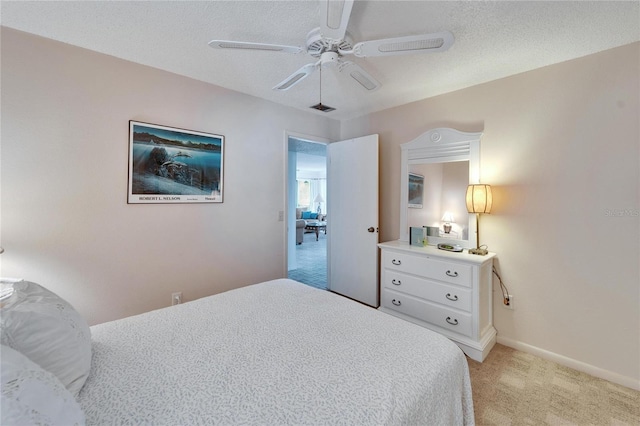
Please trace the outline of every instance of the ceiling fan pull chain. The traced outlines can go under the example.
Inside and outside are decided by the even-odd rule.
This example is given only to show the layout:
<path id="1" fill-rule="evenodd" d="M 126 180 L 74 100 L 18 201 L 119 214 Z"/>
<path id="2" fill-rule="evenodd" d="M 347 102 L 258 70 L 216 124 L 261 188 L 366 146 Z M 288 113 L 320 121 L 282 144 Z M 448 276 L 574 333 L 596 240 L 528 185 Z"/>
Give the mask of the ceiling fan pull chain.
<path id="1" fill-rule="evenodd" d="M 322 64 L 320 64 L 319 69 L 320 74 L 319 75 L 320 82 L 319 86 L 320 90 L 319 97 L 319 104 L 322 105 Z"/>

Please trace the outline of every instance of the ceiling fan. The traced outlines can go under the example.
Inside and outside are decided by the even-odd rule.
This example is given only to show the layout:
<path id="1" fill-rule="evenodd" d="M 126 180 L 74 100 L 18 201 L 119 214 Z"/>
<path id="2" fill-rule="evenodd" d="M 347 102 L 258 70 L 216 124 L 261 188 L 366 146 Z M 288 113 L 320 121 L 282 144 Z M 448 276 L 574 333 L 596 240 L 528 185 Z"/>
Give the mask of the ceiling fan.
<path id="1" fill-rule="evenodd" d="M 357 57 L 374 57 L 445 51 L 454 43 L 454 36 L 448 31 L 435 33 L 366 41 L 355 43 L 346 29 L 350 18 L 354 0 L 320 0 L 320 8 L 321 26 L 310 31 L 307 36 L 305 48 L 294 46 L 223 40 L 211 40 L 208 45 L 216 49 L 230 49 L 272 51 L 296 54 L 306 52 L 318 60 L 302 67 L 272 89 L 284 91 L 289 89 L 307 77 L 320 67 L 335 67 L 340 73 L 344 73 L 357 82 L 360 86 L 368 91 L 374 91 L 382 85 L 357 63 L 343 59 L 347 55 L 353 55 Z"/>

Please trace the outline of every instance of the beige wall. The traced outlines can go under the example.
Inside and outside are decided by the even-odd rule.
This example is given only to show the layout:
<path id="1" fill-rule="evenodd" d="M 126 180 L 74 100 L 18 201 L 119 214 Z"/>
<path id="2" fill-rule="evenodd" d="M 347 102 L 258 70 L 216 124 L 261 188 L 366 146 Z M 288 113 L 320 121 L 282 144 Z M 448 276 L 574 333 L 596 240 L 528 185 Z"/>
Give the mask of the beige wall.
<path id="1" fill-rule="evenodd" d="M 336 139 L 340 123 L 312 113 L 302 112 L 183 77 L 56 42 L 2 28 L 2 164 L 2 246 L 7 250 L 2 256 L 2 276 L 17 276 L 41 283 L 67 299 L 93 324 L 170 305 L 170 292 L 181 291 L 186 301 L 230 289 L 286 275 L 285 222 L 278 222 L 278 211 L 285 211 L 285 131 Z M 223 204 L 183 205 L 127 205 L 128 120 L 135 120 L 225 135 Z"/>
<path id="2" fill-rule="evenodd" d="M 285 130 L 332 139 L 380 133 L 381 242 L 399 237 L 399 145 L 434 127 L 452 127 L 464 131 L 484 131 L 481 150 L 481 180 L 494 186 L 494 212 L 481 218 L 482 242 L 498 254 L 498 268 L 515 299 L 515 311 L 503 309 L 496 291 L 494 318 L 501 342 L 552 358 L 630 386 L 638 386 L 640 350 L 639 193 L 639 43 L 344 122 L 340 130 L 336 122 L 172 74 L 2 28 L 1 244 L 7 251 L 0 257 L 2 276 L 20 276 L 43 283 L 70 301 L 92 324 L 168 305 L 172 291 L 183 291 L 186 300 L 285 275 L 285 228 L 276 215 L 284 209 Z M 213 205 L 126 205 L 128 119 L 222 134 L 225 138 L 225 203 Z"/>
<path id="3" fill-rule="evenodd" d="M 515 311 L 501 307 L 498 286 L 494 284 L 494 322 L 501 342 L 552 358 L 590 372 L 637 388 L 640 377 L 640 307 L 639 146 L 639 106 L 640 44 L 636 43 L 556 65 L 388 110 L 343 123 L 340 137 L 345 138 L 371 133 L 380 133 L 381 205 L 381 242 L 399 237 L 399 197 L 400 145 L 433 128 L 450 127 L 469 132 L 484 131 L 481 146 L 481 182 L 493 185 L 495 196 L 493 214 L 481 216 L 481 241 L 498 254 L 497 267 L 514 298 Z"/>

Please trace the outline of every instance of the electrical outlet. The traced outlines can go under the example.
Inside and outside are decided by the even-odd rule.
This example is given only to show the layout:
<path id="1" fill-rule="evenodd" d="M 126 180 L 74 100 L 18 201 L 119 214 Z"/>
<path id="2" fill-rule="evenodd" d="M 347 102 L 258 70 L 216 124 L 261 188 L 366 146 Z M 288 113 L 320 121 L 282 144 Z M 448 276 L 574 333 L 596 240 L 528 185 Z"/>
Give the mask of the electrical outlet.
<path id="1" fill-rule="evenodd" d="M 182 292 L 174 292 L 176 293 L 172 293 L 171 296 L 172 305 L 176 305 L 182 303 Z"/>
<path id="2" fill-rule="evenodd" d="M 514 296 L 512 295 L 508 295 L 508 301 L 503 301 L 503 307 L 507 309 L 514 310 Z"/>
<path id="3" fill-rule="evenodd" d="M 283 220 L 284 222 L 284 211 L 278 211 L 278 221 L 282 222 Z"/>

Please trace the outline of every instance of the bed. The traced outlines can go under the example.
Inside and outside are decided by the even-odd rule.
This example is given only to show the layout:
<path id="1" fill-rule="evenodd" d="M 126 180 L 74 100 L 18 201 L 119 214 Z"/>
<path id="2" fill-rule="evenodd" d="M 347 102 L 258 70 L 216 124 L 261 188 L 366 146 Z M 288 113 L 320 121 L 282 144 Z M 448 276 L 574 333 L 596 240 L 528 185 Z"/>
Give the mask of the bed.
<path id="1" fill-rule="evenodd" d="M 87 425 L 111 424 L 186 425 L 196 424 L 325 425 L 331 424 L 386 425 L 402 424 L 433 425 L 474 424 L 470 381 L 466 358 L 459 348 L 443 336 L 327 291 L 319 290 L 288 279 L 281 279 L 249 286 L 194 301 L 91 327 L 91 367 L 76 397 Z"/>

